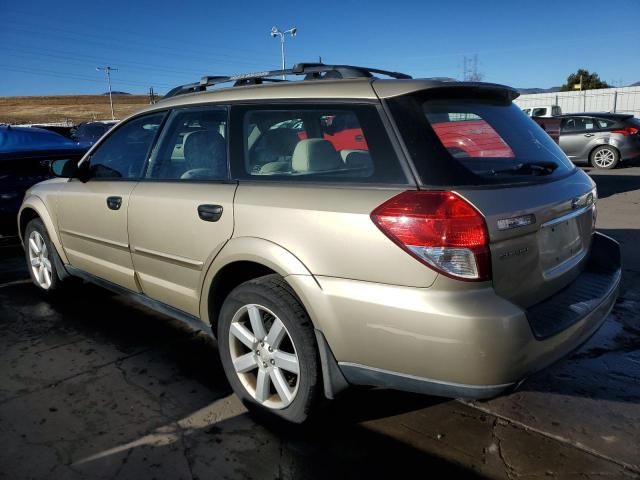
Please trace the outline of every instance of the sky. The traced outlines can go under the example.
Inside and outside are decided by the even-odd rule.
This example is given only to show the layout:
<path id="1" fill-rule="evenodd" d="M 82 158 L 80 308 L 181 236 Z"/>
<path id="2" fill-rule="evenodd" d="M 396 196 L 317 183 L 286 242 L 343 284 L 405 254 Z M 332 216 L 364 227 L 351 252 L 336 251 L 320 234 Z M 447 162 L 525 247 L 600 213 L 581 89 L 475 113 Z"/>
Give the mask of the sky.
<path id="1" fill-rule="evenodd" d="M 506 84 L 520 88 L 560 86 L 578 67 L 597 72 L 604 81 L 625 85 L 640 81 L 640 0 L 621 0 L 609 5 L 600 1 L 493 1 L 489 0 L 383 1 L 324 0 L 320 1 L 251 1 L 182 0 L 176 2 L 139 0 L 83 1 L 0 0 L 0 95 L 95 94 L 107 91 L 105 75 L 95 67 L 107 65 L 119 69 L 112 74 L 113 90 L 146 94 L 151 86 L 161 95 L 174 86 L 196 81 L 203 75 L 234 74 L 280 68 L 280 42 L 269 35 L 273 24 L 283 30 L 295 26 L 299 35 L 286 40 L 287 64 L 321 59 L 326 63 L 361 65 L 399 71 L 418 77 L 444 76 L 463 79 L 463 58 L 478 55 L 478 70 L 486 81 Z"/>

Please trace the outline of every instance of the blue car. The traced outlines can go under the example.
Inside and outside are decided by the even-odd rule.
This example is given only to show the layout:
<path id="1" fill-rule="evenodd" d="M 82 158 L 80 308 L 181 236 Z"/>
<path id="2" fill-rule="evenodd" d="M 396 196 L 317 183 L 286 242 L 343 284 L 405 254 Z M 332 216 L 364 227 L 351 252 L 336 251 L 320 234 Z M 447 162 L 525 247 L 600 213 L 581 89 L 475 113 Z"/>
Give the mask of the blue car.
<path id="1" fill-rule="evenodd" d="M 52 160 L 66 158 L 79 160 L 88 149 L 88 145 L 81 145 L 57 133 L 42 129 L 26 127 L 0 126 L 0 237 L 12 236 L 17 233 L 16 217 L 26 190 L 34 184 L 51 177 L 48 166 Z"/>

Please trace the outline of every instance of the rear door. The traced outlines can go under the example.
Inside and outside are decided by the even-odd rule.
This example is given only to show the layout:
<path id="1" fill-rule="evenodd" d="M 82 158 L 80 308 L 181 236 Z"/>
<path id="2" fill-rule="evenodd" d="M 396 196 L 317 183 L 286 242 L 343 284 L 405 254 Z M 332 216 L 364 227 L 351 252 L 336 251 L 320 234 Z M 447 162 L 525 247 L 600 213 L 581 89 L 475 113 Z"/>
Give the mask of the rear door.
<path id="1" fill-rule="evenodd" d="M 172 112 L 155 152 L 148 165 L 144 177 L 133 192 L 129 205 L 129 235 L 134 266 L 143 292 L 154 299 L 196 316 L 199 312 L 200 290 L 207 265 L 232 235 L 234 224 L 233 205 L 236 183 L 229 181 L 227 153 L 227 108 L 215 106 L 179 109 Z"/>

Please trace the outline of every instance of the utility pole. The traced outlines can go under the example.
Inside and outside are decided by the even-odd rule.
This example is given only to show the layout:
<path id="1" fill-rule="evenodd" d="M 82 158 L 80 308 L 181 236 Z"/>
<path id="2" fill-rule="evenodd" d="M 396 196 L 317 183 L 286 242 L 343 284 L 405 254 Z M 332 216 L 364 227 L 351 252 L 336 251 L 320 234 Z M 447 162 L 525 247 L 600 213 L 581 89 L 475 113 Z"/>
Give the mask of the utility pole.
<path id="1" fill-rule="evenodd" d="M 286 70 L 285 53 L 285 37 L 288 33 L 292 38 L 296 36 L 297 32 L 297 28 L 293 27 L 289 29 L 284 31 L 280 31 L 277 26 L 273 26 L 270 33 L 273 38 L 279 36 L 281 44 L 281 60 L 282 70 Z M 281 78 L 286 81 L 286 76 L 284 73 Z"/>
<path id="2" fill-rule="evenodd" d="M 112 120 L 116 120 L 115 119 L 112 96 L 111 79 L 110 80 L 111 71 L 118 71 L 118 69 L 117 68 L 113 68 L 109 66 L 105 66 L 107 67 L 96 67 L 97 72 L 98 71 L 105 71 L 108 83 L 109 95 L 110 104 L 112 117 Z"/>

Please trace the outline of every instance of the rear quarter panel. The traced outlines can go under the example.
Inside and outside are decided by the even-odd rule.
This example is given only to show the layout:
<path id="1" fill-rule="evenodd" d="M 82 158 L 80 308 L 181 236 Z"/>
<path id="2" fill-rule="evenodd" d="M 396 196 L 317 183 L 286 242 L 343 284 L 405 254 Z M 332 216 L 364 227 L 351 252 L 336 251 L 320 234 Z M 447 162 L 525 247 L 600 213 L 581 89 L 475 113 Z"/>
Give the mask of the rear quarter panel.
<path id="1" fill-rule="evenodd" d="M 254 237 L 266 239 L 286 249 L 301 261 L 312 274 L 407 286 L 429 287 L 438 275 L 402 250 L 384 235 L 370 219 L 371 210 L 407 188 L 382 188 L 338 187 L 277 183 L 241 182 L 236 193 L 235 206 L 236 223 L 233 237 Z"/>

